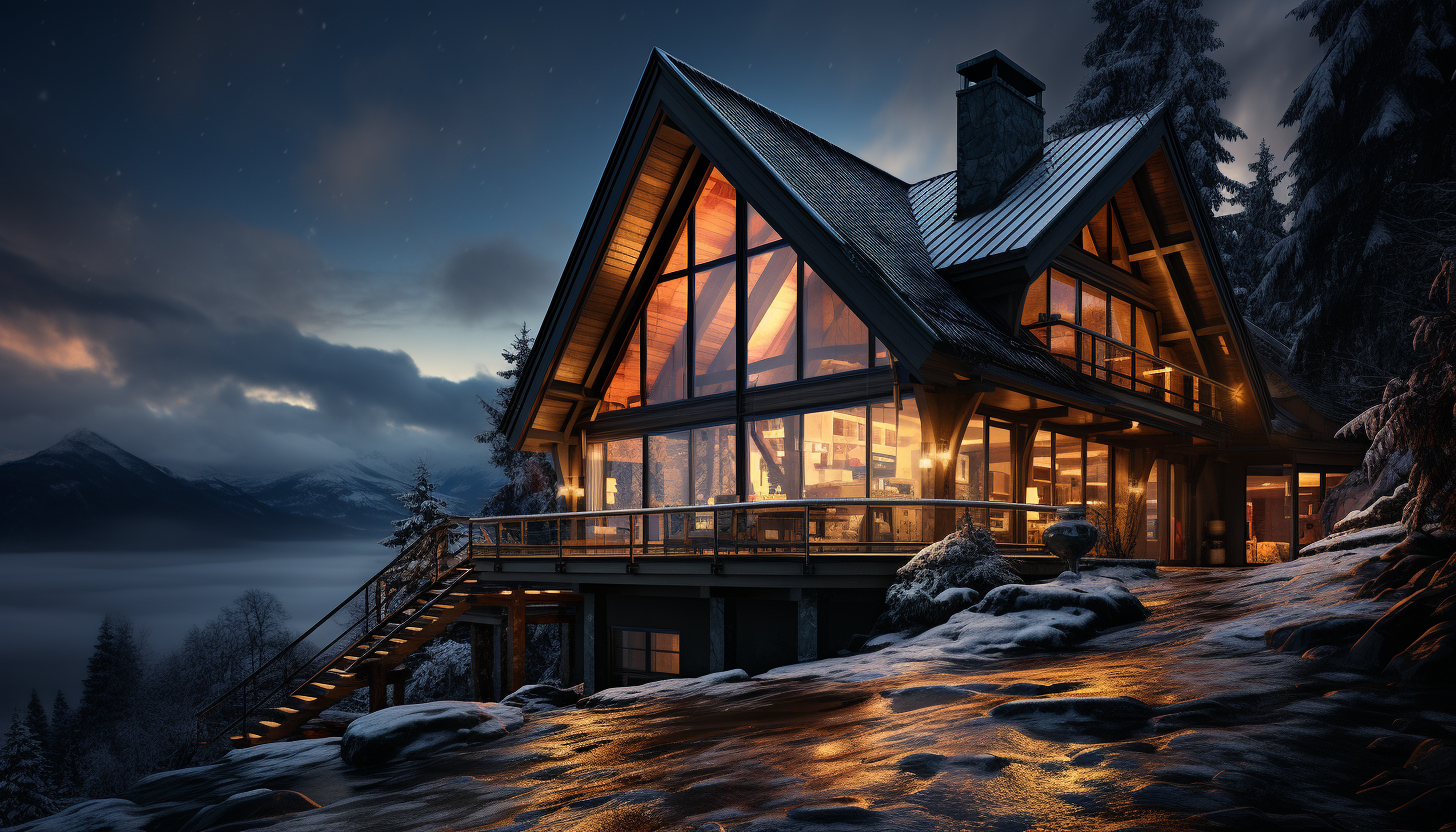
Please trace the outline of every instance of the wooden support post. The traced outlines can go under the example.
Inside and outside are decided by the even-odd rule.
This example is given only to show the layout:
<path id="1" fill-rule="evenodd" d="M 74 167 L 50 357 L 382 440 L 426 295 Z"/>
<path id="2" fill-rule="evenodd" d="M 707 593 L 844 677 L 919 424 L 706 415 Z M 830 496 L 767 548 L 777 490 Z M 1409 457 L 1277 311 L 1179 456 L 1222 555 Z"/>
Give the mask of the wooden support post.
<path id="1" fill-rule="evenodd" d="M 937 454 L 932 474 L 923 485 L 927 498 L 952 499 L 956 498 L 955 485 L 956 457 L 969 420 L 984 397 L 984 391 L 969 392 L 953 389 L 940 389 L 922 385 L 914 385 L 916 405 L 921 421 L 922 443 L 928 445 L 931 452 Z M 958 521 L 953 508 L 934 509 L 933 533 L 936 539 L 944 538 L 954 530 Z M 937 455 L 942 442 L 951 456 L 949 461 L 940 460 Z"/>
<path id="2" fill-rule="evenodd" d="M 509 611 L 510 647 L 509 651 L 511 664 L 509 678 L 510 693 L 526 685 L 526 664 L 525 659 L 527 632 L 525 595 L 517 593 L 511 597 Z"/>
<path id="3" fill-rule="evenodd" d="M 369 709 L 371 713 L 387 708 L 386 683 L 386 673 L 384 667 L 376 662 L 369 665 L 369 678 L 370 698 Z"/>

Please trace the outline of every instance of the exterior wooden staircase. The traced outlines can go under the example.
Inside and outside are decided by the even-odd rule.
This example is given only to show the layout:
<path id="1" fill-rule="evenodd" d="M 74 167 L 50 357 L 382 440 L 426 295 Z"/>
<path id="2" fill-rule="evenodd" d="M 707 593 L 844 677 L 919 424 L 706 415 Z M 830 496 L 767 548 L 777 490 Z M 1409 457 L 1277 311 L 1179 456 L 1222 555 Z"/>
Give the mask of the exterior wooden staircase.
<path id="1" fill-rule="evenodd" d="M 297 736 L 305 724 L 358 690 L 383 680 L 384 675 L 434 638 L 471 607 L 472 572 L 467 541 L 456 541 L 455 522 L 445 522 L 420 537 L 393 561 L 286 648 L 197 714 L 199 742 L 212 745 L 227 736 L 233 747 L 245 747 Z M 309 655 L 309 638 L 327 630 L 330 624 L 342 631 L 327 644 Z"/>

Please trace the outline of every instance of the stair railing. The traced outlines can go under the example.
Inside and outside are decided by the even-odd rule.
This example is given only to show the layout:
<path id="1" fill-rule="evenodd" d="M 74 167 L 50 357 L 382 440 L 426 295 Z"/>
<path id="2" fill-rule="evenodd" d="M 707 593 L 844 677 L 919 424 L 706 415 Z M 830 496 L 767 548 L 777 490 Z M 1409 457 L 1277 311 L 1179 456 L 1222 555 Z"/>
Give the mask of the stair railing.
<path id="1" fill-rule="evenodd" d="M 246 726 L 265 710 L 282 704 L 289 694 L 306 683 L 422 592 L 468 557 L 468 537 L 456 531 L 468 518 L 450 517 L 423 533 L 394 559 L 289 644 L 196 714 L 196 737 L 201 745 L 209 745 Z M 320 648 L 315 649 L 309 639 L 329 623 L 345 622 L 338 633 Z"/>

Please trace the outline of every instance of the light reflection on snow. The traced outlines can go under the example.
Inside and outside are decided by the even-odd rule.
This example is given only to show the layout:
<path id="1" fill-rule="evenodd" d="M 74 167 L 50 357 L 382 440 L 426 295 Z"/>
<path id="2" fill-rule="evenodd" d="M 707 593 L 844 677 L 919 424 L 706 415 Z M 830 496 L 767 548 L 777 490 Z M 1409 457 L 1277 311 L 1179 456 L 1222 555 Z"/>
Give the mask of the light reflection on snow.
<path id="1" fill-rule="evenodd" d="M 494 744 L 363 775 L 323 764 L 286 776 L 274 761 L 270 785 L 289 784 L 329 806 L 280 820 L 273 830 L 377 829 L 597 829 L 722 828 L 1045 829 L 1187 828 L 1189 816 L 1256 803 L 1269 812 L 1319 815 L 1350 828 L 1385 829 L 1387 814 L 1353 798 L 1353 787 L 1373 774 L 1366 745 L 1413 705 L 1393 696 L 1382 683 L 1293 655 L 1264 651 L 1263 631 L 1291 620 L 1381 608 L 1354 600 L 1350 568 L 1372 553 L 1368 549 L 1271 566 L 1256 572 L 1182 570 L 1132 586 L 1153 611 L 1150 619 L 1059 652 L 886 662 L 873 669 L 863 656 L 799 666 L 753 682 L 717 685 L 606 710 L 541 712 L 518 732 Z M 241 770 L 218 787 L 218 772 L 198 773 L 189 783 L 196 800 L 215 800 L 260 783 Z M 169 775 L 172 801 L 189 789 L 188 774 Z"/>

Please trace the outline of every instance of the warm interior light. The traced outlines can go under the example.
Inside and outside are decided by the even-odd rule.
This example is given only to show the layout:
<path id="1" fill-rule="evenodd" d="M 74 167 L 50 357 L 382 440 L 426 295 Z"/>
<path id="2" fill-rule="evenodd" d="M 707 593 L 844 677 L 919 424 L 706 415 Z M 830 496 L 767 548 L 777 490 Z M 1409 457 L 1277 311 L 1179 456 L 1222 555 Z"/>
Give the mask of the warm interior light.
<path id="1" fill-rule="evenodd" d="M 1168 367 L 1162 367 L 1143 371 L 1144 376 L 1149 376 L 1163 374 L 1168 374 L 1172 372 L 1172 368 Z"/>
<path id="2" fill-rule="evenodd" d="M 924 456 L 920 458 L 919 467 L 923 469 L 930 469 L 934 467 L 934 462 L 929 456 Z"/>

